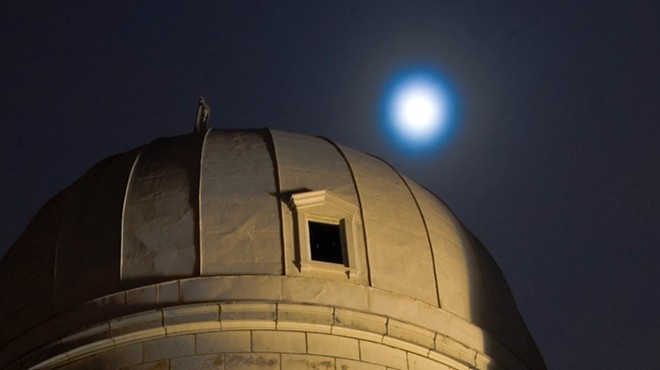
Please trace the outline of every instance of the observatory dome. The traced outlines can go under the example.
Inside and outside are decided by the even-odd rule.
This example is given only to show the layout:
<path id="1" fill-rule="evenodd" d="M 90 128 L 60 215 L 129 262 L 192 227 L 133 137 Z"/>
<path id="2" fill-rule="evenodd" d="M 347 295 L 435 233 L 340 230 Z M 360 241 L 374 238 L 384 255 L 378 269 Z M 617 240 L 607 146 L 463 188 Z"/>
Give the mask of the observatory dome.
<path id="1" fill-rule="evenodd" d="M 226 369 L 469 369 L 545 369 L 544 363 L 517 309 L 507 283 L 492 257 L 440 199 L 378 158 L 342 146 L 327 139 L 271 130 L 216 130 L 158 140 L 102 161 L 43 206 L 0 264 L 0 368 L 124 368 L 191 368 L 205 362 Z"/>

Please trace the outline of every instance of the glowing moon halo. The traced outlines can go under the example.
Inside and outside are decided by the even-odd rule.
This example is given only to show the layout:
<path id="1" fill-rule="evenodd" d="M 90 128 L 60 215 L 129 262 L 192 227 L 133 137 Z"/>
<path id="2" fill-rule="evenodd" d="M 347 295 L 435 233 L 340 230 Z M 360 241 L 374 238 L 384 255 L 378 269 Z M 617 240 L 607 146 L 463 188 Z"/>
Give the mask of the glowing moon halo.
<path id="1" fill-rule="evenodd" d="M 412 138 L 421 139 L 432 134 L 439 129 L 446 113 L 446 103 L 441 91 L 434 86 L 424 81 L 412 81 L 404 85 L 395 94 L 393 104 L 393 110 L 395 121 L 402 133 Z"/>
<path id="2" fill-rule="evenodd" d="M 394 140 L 409 150 L 419 152 L 431 148 L 448 132 L 452 114 L 452 100 L 448 92 L 448 88 L 438 74 L 428 69 L 423 70 L 409 70 L 396 76 L 390 83 L 386 90 L 383 102 L 383 121 Z"/>

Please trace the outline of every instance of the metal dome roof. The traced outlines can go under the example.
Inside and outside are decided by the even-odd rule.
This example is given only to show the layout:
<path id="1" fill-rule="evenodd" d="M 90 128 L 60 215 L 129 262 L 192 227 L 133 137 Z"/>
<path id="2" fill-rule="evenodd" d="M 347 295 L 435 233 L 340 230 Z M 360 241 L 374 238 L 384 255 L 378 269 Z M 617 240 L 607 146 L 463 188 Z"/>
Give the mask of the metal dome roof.
<path id="1" fill-rule="evenodd" d="M 91 300 L 141 286 L 178 279 L 205 276 L 266 275 L 306 277 L 374 288 L 430 305 L 483 329 L 531 368 L 544 368 L 542 359 L 517 310 L 511 292 L 495 262 L 475 237 L 466 230 L 442 201 L 380 159 L 344 147 L 326 139 L 265 129 L 261 130 L 212 130 L 199 134 L 161 139 L 102 161 L 45 205 L 0 263 L 0 346 L 12 341 L 30 327 Z M 348 222 L 348 260 L 338 273 L 301 255 L 301 221 L 314 214 Z"/>

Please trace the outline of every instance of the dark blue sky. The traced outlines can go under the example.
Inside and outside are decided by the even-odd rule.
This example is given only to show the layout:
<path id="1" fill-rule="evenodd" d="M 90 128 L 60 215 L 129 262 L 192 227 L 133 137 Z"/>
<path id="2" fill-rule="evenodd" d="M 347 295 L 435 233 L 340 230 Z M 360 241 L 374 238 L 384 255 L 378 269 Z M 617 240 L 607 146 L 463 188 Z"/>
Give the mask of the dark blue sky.
<path id="1" fill-rule="evenodd" d="M 653 1 L 508 2 L 344 2 L 340 5 L 313 1 L 273 5 L 254 2 L 106 2 L 102 6 L 89 2 L 15 1 L 4 5 L 0 15 L 0 144 L 1 195 L 0 254 L 7 250 L 42 204 L 99 160 L 157 138 L 191 132 L 198 95 L 204 95 L 212 108 L 211 125 L 228 128 L 270 128 L 324 136 L 355 149 L 378 155 L 443 198 L 495 256 L 509 282 L 526 321 L 550 369 L 660 369 L 656 352 L 660 344 L 660 127 L 660 5 Z M 386 82 L 396 70 L 410 63 L 426 63 L 441 69 L 455 86 L 461 114 L 453 138 L 432 155 L 410 157 L 390 144 L 378 123 L 377 105 Z"/>

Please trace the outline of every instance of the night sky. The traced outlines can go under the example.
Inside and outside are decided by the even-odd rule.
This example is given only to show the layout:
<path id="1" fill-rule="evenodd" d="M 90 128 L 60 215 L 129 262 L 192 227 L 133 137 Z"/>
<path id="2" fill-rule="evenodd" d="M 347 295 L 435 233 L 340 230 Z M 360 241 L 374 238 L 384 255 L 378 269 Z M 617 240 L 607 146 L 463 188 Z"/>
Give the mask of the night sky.
<path id="1" fill-rule="evenodd" d="M 507 277 L 522 314 L 550 369 L 659 369 L 660 323 L 660 10 L 659 2 L 612 1 L 530 2 L 366 2 L 290 2 L 283 4 L 248 2 L 108 1 L 101 5 L 77 1 L 11 1 L 0 9 L 0 150 L 1 190 L 0 255 L 15 241 L 39 207 L 101 159 L 159 138 L 192 132 L 197 99 L 202 94 L 212 108 L 212 128 L 269 128 L 323 136 L 346 146 L 381 157 L 440 196 L 489 249 Z M 387 82 L 398 69 L 420 63 L 437 67 L 454 86 L 460 114 L 452 137 L 430 154 L 412 156 L 389 142 L 379 121 L 378 105 Z"/>

